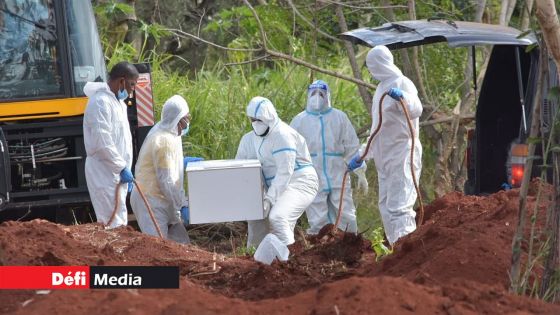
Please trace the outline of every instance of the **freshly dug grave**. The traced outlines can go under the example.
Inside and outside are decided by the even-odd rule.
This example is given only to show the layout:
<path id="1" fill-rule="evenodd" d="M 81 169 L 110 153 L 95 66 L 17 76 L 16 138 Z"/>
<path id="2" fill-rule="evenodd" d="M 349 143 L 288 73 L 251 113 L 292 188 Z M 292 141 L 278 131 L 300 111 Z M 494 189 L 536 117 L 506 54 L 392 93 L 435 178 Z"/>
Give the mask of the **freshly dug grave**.
<path id="1" fill-rule="evenodd" d="M 0 264 L 14 265 L 179 265 L 181 272 L 181 288 L 177 290 L 119 290 L 53 291 L 46 295 L 39 295 L 34 291 L 0 290 L 0 313 L 33 314 L 103 313 L 128 314 L 222 313 L 226 314 L 283 313 L 297 314 L 416 313 L 420 314 L 515 313 L 560 314 L 560 306 L 508 294 L 506 290 L 511 251 L 511 241 L 516 222 L 518 192 L 514 190 L 485 197 L 475 197 L 454 193 L 437 200 L 428 207 L 428 222 L 396 245 L 394 254 L 377 263 L 367 241 L 341 238 L 336 242 L 326 242 L 308 246 L 304 242 L 291 246 L 292 254 L 288 263 L 273 263 L 270 267 L 255 262 L 249 257 L 230 257 L 140 234 L 129 227 L 104 231 L 100 225 L 92 224 L 68 227 L 38 220 L 27 222 L 8 222 L 0 225 Z M 340 256 L 344 244 L 361 253 L 350 258 Z M 528 199 L 530 207 L 534 202 L 533 196 Z"/>

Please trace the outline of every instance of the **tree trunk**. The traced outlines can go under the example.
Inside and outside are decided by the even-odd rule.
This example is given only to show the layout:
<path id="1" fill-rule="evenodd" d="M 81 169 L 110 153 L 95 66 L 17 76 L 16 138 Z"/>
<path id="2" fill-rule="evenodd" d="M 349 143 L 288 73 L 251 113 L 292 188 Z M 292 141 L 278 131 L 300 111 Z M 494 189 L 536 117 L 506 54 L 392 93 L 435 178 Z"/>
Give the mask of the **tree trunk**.
<path id="1" fill-rule="evenodd" d="M 511 281 L 510 288 L 511 292 L 518 292 L 520 287 L 521 263 L 521 246 L 523 239 L 527 214 L 527 196 L 533 168 L 534 159 L 528 159 L 525 168 L 519 194 L 518 218 L 518 222 L 515 234 L 512 243 L 512 252 L 510 277 Z M 540 63 L 539 68 L 539 72 L 537 80 L 536 94 L 533 103 L 531 126 L 529 138 L 536 138 L 539 136 L 540 122 L 540 109 L 542 102 L 543 95 L 542 94 L 544 81 L 547 75 L 547 63 Z M 536 146 L 534 142 L 528 143 L 528 156 L 534 156 Z M 547 56 L 546 45 L 542 45 L 540 53 L 540 60 L 546 60 Z"/>
<path id="2" fill-rule="evenodd" d="M 475 53 L 474 49 L 468 49 L 467 60 L 464 71 L 467 82 L 463 87 L 461 101 L 459 108 L 459 115 L 456 116 L 452 129 L 454 137 L 453 142 L 453 149 L 451 152 L 451 159 L 449 168 L 451 171 L 452 188 L 455 190 L 462 190 L 466 179 L 466 169 L 464 166 L 465 151 L 467 146 L 466 136 L 467 130 L 464 126 L 460 124 L 460 118 L 472 112 L 477 100 L 477 91 L 473 89 L 475 84 L 479 87 L 479 79 L 481 82 L 483 75 L 473 79 L 474 72 L 472 58 Z M 474 22 L 482 23 L 482 17 L 486 4 L 486 0 L 478 0 L 474 18 Z M 483 68 L 487 63 L 483 62 Z M 479 70 L 479 74 L 484 71 Z"/>
<path id="3" fill-rule="evenodd" d="M 426 88 L 424 82 L 420 62 L 419 47 L 412 47 L 412 55 L 413 69 L 415 80 L 416 85 L 419 91 L 420 98 L 425 102 L 433 103 L 428 96 Z M 415 0 L 408 0 L 408 11 L 410 20 L 416 20 Z"/>
<path id="4" fill-rule="evenodd" d="M 536 14 L 538 22 L 543 33 L 544 39 L 548 48 L 548 51 L 551 52 L 556 64 L 557 69 L 560 69 L 560 23 L 556 11 L 554 0 L 541 0 L 536 2 Z"/>
<path id="5" fill-rule="evenodd" d="M 355 53 L 353 45 L 348 41 L 344 41 L 344 45 L 347 51 L 349 60 L 352 70 L 354 77 L 360 80 L 362 80 L 360 69 L 356 61 Z M 365 108 L 368 113 L 371 111 L 372 101 L 372 97 L 366 88 L 362 86 L 358 86 L 358 91 L 364 103 Z M 341 32 L 345 32 L 348 31 L 346 20 L 344 15 L 343 10 L 341 5 L 336 5 L 336 14 Z"/>
<path id="6" fill-rule="evenodd" d="M 501 25 L 505 25 L 505 21 L 507 13 L 507 9 L 509 1 L 510 0 L 501 0 L 501 6 L 499 20 L 499 24 Z"/>
<path id="7" fill-rule="evenodd" d="M 312 13 L 313 11 L 313 28 L 314 28 L 312 40 L 313 41 L 312 52 L 312 62 L 317 65 L 317 43 L 318 45 L 317 38 L 318 29 L 317 22 L 317 0 L 315 0 L 315 4 L 314 2 Z M 310 84 L 314 81 L 315 77 L 315 73 L 311 68 L 310 73 L 309 84 Z"/>
<path id="8" fill-rule="evenodd" d="M 462 190 L 466 179 L 466 170 L 464 166 L 465 151 L 467 146 L 466 137 L 467 130 L 461 123 L 461 117 L 463 117 L 472 111 L 477 99 L 471 82 L 475 81 L 477 86 L 480 86 L 484 73 L 487 62 L 487 60 L 484 61 L 477 77 L 473 79 L 473 67 L 472 62 L 473 50 L 469 49 L 467 57 L 467 61 L 464 71 L 466 83 L 463 87 L 461 100 L 457 105 L 454 111 L 455 118 L 451 124 L 446 126 L 442 126 L 441 139 L 437 142 L 440 149 L 435 171 L 435 188 L 436 196 L 441 196 L 451 190 Z M 476 22 L 481 22 L 487 0 L 478 0 L 474 20 Z"/>
<path id="9" fill-rule="evenodd" d="M 550 244 L 549 252 L 546 256 L 545 267 L 543 275 L 541 290 L 541 296 L 543 296 L 551 290 L 554 283 L 553 277 L 560 267 L 560 244 L 559 240 L 560 234 L 560 176 L 560 154 L 557 152 L 553 152 L 553 156 L 552 160 L 554 172 L 553 178 L 554 192 L 554 200 L 551 219 L 547 228 L 549 236 Z M 556 291 L 552 302 L 560 301 L 560 292 Z M 559 143 L 558 136 L 557 135 L 555 143 Z"/>
<path id="10" fill-rule="evenodd" d="M 543 277 L 543 284 L 542 289 L 544 292 L 549 288 L 552 275 L 560 268 L 560 261 L 559 257 L 560 253 L 560 243 L 558 239 L 560 236 L 560 187 L 559 189 L 560 181 L 559 168 L 560 160 L 558 152 L 553 152 L 553 157 L 552 161 L 553 165 L 555 198 L 553 213 L 550 228 L 550 242 L 551 246 L 546 261 L 545 269 Z M 541 0 L 536 2 L 536 14 L 538 22 L 543 33 L 543 36 L 549 51 L 554 59 L 557 69 L 560 69 L 560 23 L 556 11 L 554 0 Z M 560 141 L 558 135 L 554 135 L 554 142 L 557 146 Z M 559 293 L 557 293 L 555 299 L 559 298 Z M 555 133 L 555 127 L 550 131 Z"/>
<path id="11" fill-rule="evenodd" d="M 551 254 L 551 266 L 550 270 L 551 276 L 560 269 L 560 240 L 559 242 L 560 234 L 560 167 L 560 152 L 553 152 L 554 168 L 555 177 L 554 186 L 555 195 L 554 206 L 554 214 L 553 237 L 554 241 L 552 245 L 554 253 Z M 553 298 L 553 302 L 560 302 L 560 290 L 557 290 L 555 295 Z M 560 141 L 558 134 L 556 138 L 556 143 L 559 145 Z"/>
<path id="12" fill-rule="evenodd" d="M 477 5 L 475 13 L 474 20 L 476 22 L 482 22 L 482 18 L 484 14 L 484 12 L 486 5 L 486 0 L 477 0 Z"/>
<path id="13" fill-rule="evenodd" d="M 417 82 L 419 80 L 417 79 L 413 69 L 414 68 L 406 49 L 403 49 L 398 52 L 402 58 L 403 63 L 402 66 L 402 71 L 406 76 L 411 78 L 413 82 Z M 382 0 L 382 6 L 387 7 L 383 10 L 385 14 L 389 21 L 396 21 L 396 17 L 393 10 L 391 2 L 388 0 Z"/>
<path id="14" fill-rule="evenodd" d="M 522 16 L 521 21 L 521 30 L 524 31 L 529 29 L 530 19 L 531 14 L 534 2 L 534 0 L 527 0 L 525 4 L 526 4 L 523 8 Z"/>
<path id="15" fill-rule="evenodd" d="M 510 0 L 508 4 L 508 6 L 506 14 L 506 24 L 504 25 L 509 25 L 509 23 L 511 20 L 511 18 L 517 2 L 517 0 Z"/>
<path id="16" fill-rule="evenodd" d="M 510 20 L 517 1 L 515 0 L 502 0 L 501 3 L 501 9 L 500 13 L 499 24 L 505 26 L 509 25 Z"/>

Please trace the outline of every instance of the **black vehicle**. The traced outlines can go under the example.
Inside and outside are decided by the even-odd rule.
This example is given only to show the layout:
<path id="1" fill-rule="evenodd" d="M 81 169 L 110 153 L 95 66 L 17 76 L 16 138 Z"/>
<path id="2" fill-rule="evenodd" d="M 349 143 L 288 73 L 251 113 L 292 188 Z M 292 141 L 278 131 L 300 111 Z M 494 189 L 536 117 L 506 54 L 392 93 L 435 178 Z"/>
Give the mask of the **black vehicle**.
<path id="1" fill-rule="evenodd" d="M 357 44 L 369 46 L 386 45 L 390 50 L 441 42 L 447 42 L 450 47 L 474 47 L 480 45 L 492 45 L 492 51 L 482 84 L 479 89 L 476 107 L 476 127 L 468 136 L 468 177 L 465 187 L 465 194 L 487 194 L 501 190 L 504 183 L 509 183 L 514 187 L 519 185 L 523 174 L 523 168 L 527 157 L 526 142 L 530 128 L 532 107 L 536 92 L 540 57 L 538 47 L 525 51 L 527 47 L 536 43 L 535 38 L 531 35 L 524 36 L 514 28 L 488 24 L 442 20 L 417 20 L 387 23 L 380 27 L 355 29 L 342 34 L 343 38 Z M 553 116 L 558 108 L 558 104 L 547 94 L 551 87 L 558 85 L 555 63 L 548 58 L 548 77 L 543 87 L 543 94 L 541 131 L 546 135 L 549 131 Z"/>

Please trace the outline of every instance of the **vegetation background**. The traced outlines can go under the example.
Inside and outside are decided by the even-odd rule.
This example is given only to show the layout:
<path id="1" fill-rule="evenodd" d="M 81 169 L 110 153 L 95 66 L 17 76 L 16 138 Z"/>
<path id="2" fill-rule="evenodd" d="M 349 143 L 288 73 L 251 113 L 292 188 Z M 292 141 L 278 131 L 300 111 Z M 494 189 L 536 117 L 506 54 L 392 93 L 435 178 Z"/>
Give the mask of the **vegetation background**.
<path id="1" fill-rule="evenodd" d="M 356 84 L 337 78 L 324 75 L 282 59 L 263 58 L 261 37 L 257 23 L 248 7 L 241 1 L 193 1 L 163 0 L 155 1 L 108 0 L 93 2 L 109 68 L 119 60 L 151 63 L 157 118 L 164 100 L 176 93 L 187 98 L 193 118 L 189 135 L 184 141 L 185 154 L 210 159 L 234 158 L 240 137 L 251 129 L 245 114 L 245 106 L 252 97 L 259 95 L 271 98 L 283 120 L 288 122 L 306 106 L 306 86 L 315 79 L 323 79 L 330 84 L 333 106 L 346 112 L 364 142 L 370 122 L 368 111 L 371 105 L 362 100 Z M 249 2 L 255 7 L 266 33 L 270 48 L 329 70 L 352 76 L 348 53 L 343 42 L 337 39 L 343 26 L 337 17 L 336 10 L 342 10 L 348 29 L 379 26 L 390 21 L 433 18 L 453 20 L 480 21 L 496 24 L 505 24 L 526 29 L 532 25 L 526 20 L 526 3 L 522 1 L 479 0 L 401 1 L 260 0 Z M 470 53 L 468 48 L 451 49 L 444 43 L 413 49 L 395 51 L 396 64 L 417 84 L 425 108 L 421 121 L 453 116 L 459 112 L 468 115 L 474 112 L 472 93 L 473 84 Z M 457 119 L 458 131 L 451 139 L 453 123 L 435 124 L 423 127 L 421 137 L 424 148 L 422 173 L 420 184 L 426 203 L 449 190 L 461 189 L 465 179 L 464 164 L 465 136 L 470 122 Z M 380 235 L 375 168 L 372 163 L 368 169 L 369 194 L 355 193 L 359 228 L 372 237 Z M 363 65 L 367 47 L 353 46 L 363 80 L 375 83 Z M 477 67 L 483 67 L 487 49 L 477 47 Z M 248 49 L 234 52 L 203 43 L 200 38 L 229 49 Z M 183 32 L 194 35 L 185 37 Z"/>

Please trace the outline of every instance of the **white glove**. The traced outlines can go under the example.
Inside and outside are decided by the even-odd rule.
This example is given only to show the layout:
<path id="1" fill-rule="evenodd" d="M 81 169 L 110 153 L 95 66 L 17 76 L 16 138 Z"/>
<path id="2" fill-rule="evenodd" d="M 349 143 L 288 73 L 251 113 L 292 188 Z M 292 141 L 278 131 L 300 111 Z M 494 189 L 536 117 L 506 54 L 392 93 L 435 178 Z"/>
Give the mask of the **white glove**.
<path id="1" fill-rule="evenodd" d="M 357 185 L 357 189 L 361 191 L 365 194 L 367 194 L 369 189 L 369 184 L 366 177 L 366 172 L 367 168 L 364 162 L 364 166 L 354 170 L 353 172 L 357 175 L 358 180 Z"/>
<path id="2" fill-rule="evenodd" d="M 263 203 L 264 213 L 264 217 L 267 218 L 272 207 L 272 204 L 270 200 L 268 199 L 264 199 Z"/>

